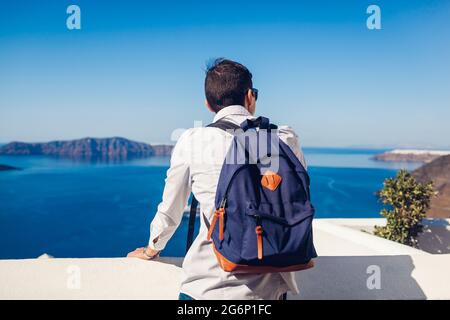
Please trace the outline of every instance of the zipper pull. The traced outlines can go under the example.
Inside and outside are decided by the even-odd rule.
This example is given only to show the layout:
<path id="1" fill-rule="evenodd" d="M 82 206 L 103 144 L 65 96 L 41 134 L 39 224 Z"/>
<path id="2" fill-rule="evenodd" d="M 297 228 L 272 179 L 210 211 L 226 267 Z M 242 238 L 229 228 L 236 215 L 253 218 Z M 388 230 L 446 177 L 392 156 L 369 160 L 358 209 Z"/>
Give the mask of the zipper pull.
<path id="1" fill-rule="evenodd" d="M 218 208 L 214 213 L 213 219 L 210 226 L 208 231 L 207 240 L 210 240 L 215 226 L 217 222 L 218 219 L 219 221 L 219 240 L 223 240 L 224 238 L 224 219 L 225 211 L 223 207 Z"/>
<path id="2" fill-rule="evenodd" d="M 262 235 L 263 233 L 263 229 L 261 225 L 260 219 L 258 216 L 256 222 L 257 225 L 255 229 L 255 232 L 257 236 L 257 249 L 258 255 L 257 255 L 259 260 L 262 260 L 263 256 L 263 239 Z"/>

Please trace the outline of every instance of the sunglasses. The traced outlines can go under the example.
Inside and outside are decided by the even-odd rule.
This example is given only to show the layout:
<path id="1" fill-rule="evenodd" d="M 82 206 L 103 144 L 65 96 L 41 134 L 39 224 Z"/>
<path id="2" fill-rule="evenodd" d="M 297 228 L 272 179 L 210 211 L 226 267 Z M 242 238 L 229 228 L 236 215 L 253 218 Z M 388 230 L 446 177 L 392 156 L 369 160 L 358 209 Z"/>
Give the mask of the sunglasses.
<path id="1" fill-rule="evenodd" d="M 247 90 L 251 90 L 252 94 L 255 98 L 256 101 L 258 98 L 258 91 L 259 93 L 258 89 L 254 88 L 251 88 Z"/>

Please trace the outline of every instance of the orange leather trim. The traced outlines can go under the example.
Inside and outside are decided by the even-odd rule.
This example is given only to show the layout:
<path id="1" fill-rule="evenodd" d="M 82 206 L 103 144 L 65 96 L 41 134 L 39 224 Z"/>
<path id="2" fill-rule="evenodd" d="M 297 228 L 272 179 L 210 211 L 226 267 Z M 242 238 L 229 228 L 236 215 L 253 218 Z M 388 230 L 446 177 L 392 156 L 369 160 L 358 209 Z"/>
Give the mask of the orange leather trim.
<path id="1" fill-rule="evenodd" d="M 262 260 L 263 256 L 263 240 L 262 236 L 263 230 L 261 226 L 257 226 L 255 230 L 255 231 L 257 235 L 257 249 L 258 259 L 261 260 Z"/>
<path id="2" fill-rule="evenodd" d="M 217 210 L 214 213 L 214 215 L 210 226 L 208 232 L 207 236 L 207 240 L 210 240 L 214 229 L 214 227 L 216 223 L 219 216 L 219 214 Z"/>
<path id="3" fill-rule="evenodd" d="M 312 260 L 304 264 L 297 265 L 286 267 L 278 267 L 262 266 L 262 267 L 242 265 L 233 263 L 221 255 L 216 249 L 213 244 L 213 249 L 217 259 L 220 266 L 223 270 L 228 272 L 245 273 L 267 273 L 284 272 L 288 272 L 304 270 L 314 267 L 314 261 Z"/>
<path id="4" fill-rule="evenodd" d="M 272 171 L 268 170 L 262 176 L 261 181 L 261 185 L 266 188 L 272 191 L 276 190 L 280 183 L 281 183 L 282 177 L 276 173 Z"/>
<path id="5" fill-rule="evenodd" d="M 219 208 L 219 240 L 223 240 L 224 238 L 224 218 L 225 210 L 223 208 Z"/>

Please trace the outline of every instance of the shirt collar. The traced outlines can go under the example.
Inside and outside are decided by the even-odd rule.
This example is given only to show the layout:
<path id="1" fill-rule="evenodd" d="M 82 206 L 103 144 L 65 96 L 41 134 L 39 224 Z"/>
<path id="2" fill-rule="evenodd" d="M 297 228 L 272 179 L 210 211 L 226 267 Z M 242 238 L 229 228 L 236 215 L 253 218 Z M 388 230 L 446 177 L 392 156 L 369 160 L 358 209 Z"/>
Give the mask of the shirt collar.
<path id="1" fill-rule="evenodd" d="M 252 116 L 250 112 L 244 107 L 240 105 L 230 105 L 220 110 L 215 116 L 212 122 L 216 122 L 221 119 L 230 115 L 231 115 Z"/>

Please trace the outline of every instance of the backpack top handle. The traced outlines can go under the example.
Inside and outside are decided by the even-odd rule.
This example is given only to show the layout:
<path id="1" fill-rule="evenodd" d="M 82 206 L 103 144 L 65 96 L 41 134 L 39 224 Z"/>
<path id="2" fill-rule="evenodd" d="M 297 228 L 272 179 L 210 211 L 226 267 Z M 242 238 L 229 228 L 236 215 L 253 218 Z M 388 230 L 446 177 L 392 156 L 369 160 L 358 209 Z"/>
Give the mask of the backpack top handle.
<path id="1" fill-rule="evenodd" d="M 244 132 L 252 128 L 267 129 L 265 130 L 272 129 L 277 129 L 277 125 L 271 124 L 269 119 L 261 116 L 255 119 L 248 119 L 241 123 L 240 127 Z"/>

